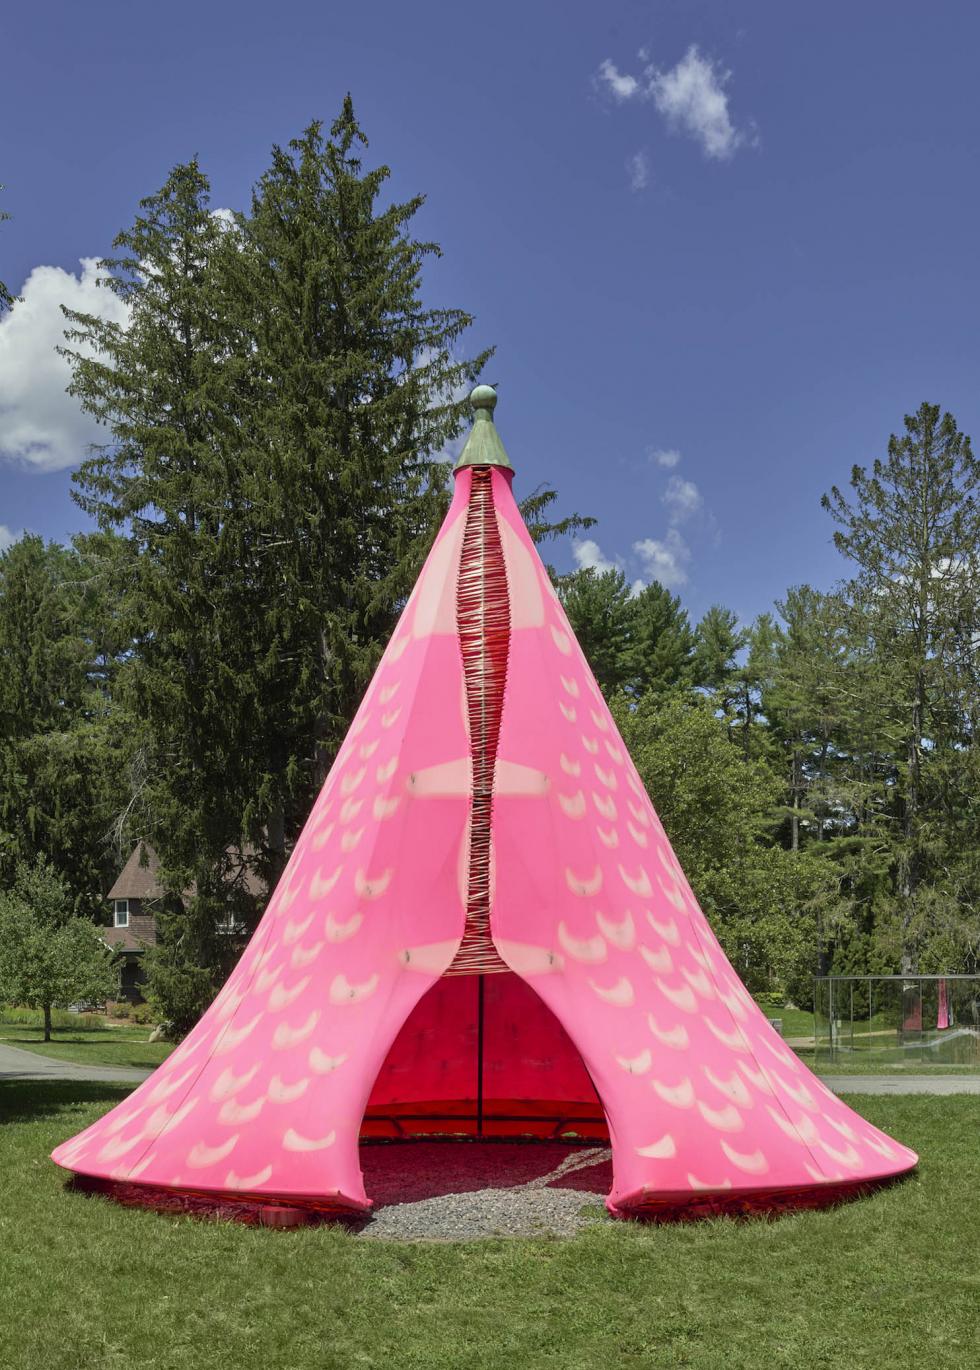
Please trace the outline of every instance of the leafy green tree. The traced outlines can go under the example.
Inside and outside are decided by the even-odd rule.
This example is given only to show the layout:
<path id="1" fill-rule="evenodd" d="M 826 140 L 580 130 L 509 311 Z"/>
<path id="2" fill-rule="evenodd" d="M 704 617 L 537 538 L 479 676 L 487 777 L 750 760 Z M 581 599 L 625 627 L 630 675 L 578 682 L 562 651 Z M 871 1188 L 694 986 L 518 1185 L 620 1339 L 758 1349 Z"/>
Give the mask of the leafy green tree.
<path id="1" fill-rule="evenodd" d="M 600 573 L 592 569 L 584 569 L 561 579 L 558 584 L 558 592 L 573 628 L 597 681 L 607 698 L 612 698 L 626 687 L 632 679 L 634 607 L 629 585 L 622 571 L 615 569 Z"/>
<path id="2" fill-rule="evenodd" d="M 83 917 L 74 916 L 71 892 L 52 865 L 41 857 L 32 865 L 18 864 L 14 886 L 0 895 L 0 1001 L 43 1010 L 45 1041 L 51 1041 L 52 1007 L 66 1007 L 79 1000 L 103 1001 L 118 992 L 119 974 L 114 955 L 102 940 L 95 924 Z"/>
<path id="3" fill-rule="evenodd" d="M 972 744 L 973 693 L 980 612 L 977 551 L 980 540 L 980 469 L 967 436 L 960 432 L 952 415 L 926 403 L 905 419 L 905 433 L 889 440 L 887 458 L 875 460 L 870 472 L 856 465 L 852 470 L 850 499 L 835 486 L 822 502 L 839 526 L 834 539 L 839 551 L 856 565 L 856 575 L 845 590 L 874 660 L 876 674 L 885 687 L 878 698 L 894 744 L 893 810 L 900 839 L 894 843 L 894 878 L 903 971 L 913 968 L 930 920 L 927 909 L 935 903 L 932 883 L 942 866 L 940 855 L 949 826 L 938 821 L 949 798 L 949 778 L 959 770 L 959 755 Z"/>
<path id="4" fill-rule="evenodd" d="M 811 974 L 815 958 L 817 908 L 833 895 L 833 883 L 825 864 L 784 851 L 772 840 L 773 812 L 780 793 L 779 779 L 763 761 L 746 758 L 707 699 L 675 696 L 663 703 L 648 695 L 635 708 L 615 707 L 622 734 L 682 866 L 727 955 L 752 989 L 783 988 L 800 978 L 801 967 Z"/>

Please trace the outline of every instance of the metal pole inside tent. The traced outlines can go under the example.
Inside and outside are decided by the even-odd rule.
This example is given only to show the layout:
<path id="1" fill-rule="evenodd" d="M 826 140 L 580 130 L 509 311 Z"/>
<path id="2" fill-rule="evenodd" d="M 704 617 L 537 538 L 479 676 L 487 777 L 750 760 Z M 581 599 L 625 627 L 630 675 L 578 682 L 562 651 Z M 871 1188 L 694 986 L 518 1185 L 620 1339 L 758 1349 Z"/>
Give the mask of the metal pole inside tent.
<path id="1" fill-rule="evenodd" d="M 477 1053 L 476 1136 L 483 1137 L 483 1084 L 484 1040 L 484 976 L 480 974 L 476 976 L 477 984 Z"/>

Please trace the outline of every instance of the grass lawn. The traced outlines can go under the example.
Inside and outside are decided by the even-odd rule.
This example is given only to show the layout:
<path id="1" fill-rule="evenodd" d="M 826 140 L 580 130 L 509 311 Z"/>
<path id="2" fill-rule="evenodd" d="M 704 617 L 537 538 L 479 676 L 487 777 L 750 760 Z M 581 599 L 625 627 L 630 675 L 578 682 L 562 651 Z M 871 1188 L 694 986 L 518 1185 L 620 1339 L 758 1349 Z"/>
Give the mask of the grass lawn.
<path id="1" fill-rule="evenodd" d="M 91 1064 L 133 1067 L 152 1069 L 161 1063 L 173 1049 L 172 1043 L 148 1043 L 151 1028 L 144 1026 L 90 1027 L 80 1030 L 55 1027 L 51 1043 L 43 1042 L 43 1031 L 40 1027 L 0 1022 L 0 1042 L 57 1059 Z"/>
<path id="2" fill-rule="evenodd" d="M 787 1007 L 775 1008 L 768 1006 L 762 1006 L 762 1012 L 769 1018 L 780 1019 L 782 1024 L 782 1035 L 787 1038 L 794 1037 L 812 1037 L 814 1030 L 814 1014 L 810 1011 Z"/>
<path id="3" fill-rule="evenodd" d="M 825 1050 L 815 1065 L 813 1049 L 800 1048 L 795 1052 L 805 1064 L 819 1076 L 919 1075 L 923 1076 L 946 1075 L 977 1075 L 980 1071 L 980 1065 L 949 1063 L 915 1059 L 907 1059 L 900 1061 L 882 1061 L 872 1056 L 863 1056 L 859 1053 L 839 1056 L 836 1061 L 830 1061 Z"/>
<path id="4" fill-rule="evenodd" d="M 807 1367 L 962 1366 L 975 1361 L 980 1277 L 975 1256 L 980 1207 L 980 1098 L 858 1098 L 859 1110 L 921 1152 L 920 1175 L 894 1188 L 828 1212 L 806 1213 L 772 1222 L 720 1220 L 670 1228 L 602 1222 L 572 1241 L 544 1240 L 402 1245 L 363 1241 L 330 1227 L 280 1232 L 165 1217 L 66 1192 L 62 1173 L 46 1160 L 49 1149 L 116 1102 L 127 1091 L 105 1085 L 0 1082 L 0 1089 L 0 1355 L 5 1370 L 130 1370 L 251 1370 L 256 1367 L 324 1370 L 382 1366 L 386 1370 L 585 1370 L 674 1366 L 754 1370 Z"/>

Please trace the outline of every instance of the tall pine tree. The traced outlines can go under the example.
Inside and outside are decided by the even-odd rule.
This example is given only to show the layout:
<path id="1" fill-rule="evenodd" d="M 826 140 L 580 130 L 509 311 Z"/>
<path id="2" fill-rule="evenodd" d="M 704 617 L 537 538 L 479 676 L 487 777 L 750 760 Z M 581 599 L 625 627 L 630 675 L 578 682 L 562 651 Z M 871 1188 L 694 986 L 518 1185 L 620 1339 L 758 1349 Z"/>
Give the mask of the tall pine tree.
<path id="1" fill-rule="evenodd" d="M 695 640 L 686 611 L 682 608 L 680 599 L 655 580 L 635 597 L 633 604 L 633 669 L 632 692 L 639 697 L 649 692 L 662 698 L 677 690 L 690 689 L 694 680 L 694 660 Z"/>
<path id="2" fill-rule="evenodd" d="M 953 416 L 926 402 L 905 419 L 903 435 L 890 437 L 886 459 L 877 459 L 870 470 L 853 467 L 850 499 L 835 486 L 822 502 L 838 524 L 835 546 L 856 565 L 857 575 L 845 589 L 884 688 L 878 701 L 894 746 L 894 771 L 891 792 L 897 839 L 893 845 L 897 932 L 903 970 L 911 970 L 932 930 L 955 923 L 963 892 L 949 887 L 947 859 L 956 854 L 949 837 L 959 831 L 953 819 L 956 777 L 966 768 L 972 773 L 972 703 L 980 625 L 980 466 Z"/>
<path id="3" fill-rule="evenodd" d="M 316 122 L 286 149 L 274 147 L 271 165 L 254 190 L 250 216 L 239 218 L 238 298 L 255 343 L 243 422 L 248 441 L 244 461 L 261 536 L 257 544 L 265 639 L 262 717 L 279 714 L 257 774 L 256 797 L 272 824 L 293 832 L 327 771 L 445 509 L 447 466 L 436 457 L 459 430 L 464 417 L 457 396 L 474 380 L 489 353 L 464 361 L 455 352 L 472 318 L 462 310 L 428 309 L 421 300 L 422 266 L 439 248 L 411 237 L 411 222 L 424 200 L 382 204 L 388 167 L 366 170 L 359 156 L 366 143 L 349 97 L 327 137 Z"/>
<path id="4" fill-rule="evenodd" d="M 84 557 L 77 551 L 27 535 L 0 555 L 0 888 L 11 885 L 17 865 L 47 858 L 54 865 L 79 911 L 97 914 L 114 873 L 115 854 L 110 840 L 113 816 L 124 769 L 120 728 L 111 695 L 111 681 L 121 646 L 113 601 L 92 585 Z"/>
<path id="5" fill-rule="evenodd" d="M 387 169 L 365 170 L 358 155 L 365 142 L 349 99 L 327 137 L 317 123 L 273 158 L 253 195 L 251 211 L 229 224 L 209 212 L 207 181 L 195 162 L 178 168 L 115 243 L 122 255 L 105 263 L 110 286 L 129 306 L 129 328 L 75 314 L 71 353 L 74 393 L 110 430 L 110 442 L 78 473 L 79 500 L 103 525 L 127 533 L 129 555 L 116 570 L 134 646 L 120 685 L 135 720 L 133 772 L 140 778 L 132 832 L 157 846 L 168 887 L 193 894 L 172 904 L 150 975 L 158 1004 L 183 1027 L 201 1010 L 237 948 L 218 926 L 229 907 L 249 921 L 242 857 L 269 886 L 275 881 L 400 610 L 446 502 L 447 466 L 437 458 L 464 421 L 458 398 L 488 356 L 459 361 L 456 348 L 471 318 L 460 310 L 428 310 L 421 301 L 421 268 L 439 249 L 410 235 L 420 196 L 403 205 L 381 203 Z"/>
<path id="6" fill-rule="evenodd" d="M 612 698 L 629 685 L 633 672 L 635 605 L 630 596 L 630 587 L 623 572 L 614 568 L 601 573 L 591 568 L 581 570 L 558 581 L 558 592 L 573 628 L 597 681 L 607 698 Z"/>

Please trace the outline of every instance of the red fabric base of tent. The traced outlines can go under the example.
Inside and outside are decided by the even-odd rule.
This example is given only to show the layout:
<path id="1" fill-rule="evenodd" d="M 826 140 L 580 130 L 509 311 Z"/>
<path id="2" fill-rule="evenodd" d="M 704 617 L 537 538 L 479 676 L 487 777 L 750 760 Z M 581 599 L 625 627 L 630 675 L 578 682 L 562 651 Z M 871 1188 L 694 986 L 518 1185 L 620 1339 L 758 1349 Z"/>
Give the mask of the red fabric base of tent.
<path id="1" fill-rule="evenodd" d="M 356 1204 L 341 1195 L 313 1197 L 240 1195 L 168 1188 L 75 1176 L 67 1184 L 76 1192 L 105 1196 L 125 1206 L 145 1208 L 165 1214 L 182 1214 L 207 1220 L 239 1222 L 246 1225 L 285 1228 L 328 1222 L 357 1223 L 369 1216 L 371 1209 Z M 764 1189 L 707 1193 L 643 1194 L 617 1205 L 605 1205 L 614 1218 L 663 1224 L 695 1221 L 722 1216 L 745 1219 L 760 1219 L 802 1210 L 818 1210 L 860 1198 L 904 1180 L 906 1176 L 892 1176 L 874 1180 L 800 1188 Z M 406 1162 L 410 1166 L 411 1143 L 392 1143 L 406 1154 Z"/>
<path id="2" fill-rule="evenodd" d="M 663 1223 L 689 1222 L 718 1216 L 758 1218 L 805 1210 L 818 1210 L 860 1198 L 904 1180 L 908 1177 L 903 1174 L 855 1182 L 841 1182 L 797 1188 L 738 1190 L 698 1194 L 686 1191 L 672 1194 L 647 1193 L 628 1198 L 618 1205 L 605 1204 L 613 1217 Z"/>
<path id="3" fill-rule="evenodd" d="M 75 1174 L 68 1182 L 68 1187 L 76 1192 L 107 1197 L 124 1206 L 143 1208 L 162 1213 L 183 1214 L 204 1219 L 234 1221 L 252 1226 L 290 1227 L 330 1220 L 350 1220 L 365 1216 L 371 1211 L 342 1195 L 298 1198 L 294 1196 L 254 1196 L 170 1188 L 103 1179 Z"/>

